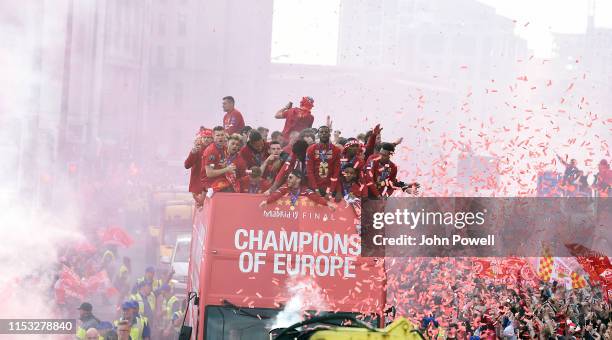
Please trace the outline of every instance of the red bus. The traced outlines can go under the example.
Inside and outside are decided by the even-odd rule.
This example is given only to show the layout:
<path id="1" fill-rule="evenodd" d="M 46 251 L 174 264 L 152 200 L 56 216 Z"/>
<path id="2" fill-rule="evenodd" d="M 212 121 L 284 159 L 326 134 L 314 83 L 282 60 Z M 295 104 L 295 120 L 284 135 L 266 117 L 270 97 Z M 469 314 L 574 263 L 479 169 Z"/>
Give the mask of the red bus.
<path id="1" fill-rule="evenodd" d="M 281 311 L 286 311 L 281 315 L 284 319 L 290 308 L 310 311 L 314 314 L 329 313 L 348 313 L 375 326 L 381 326 L 381 318 L 385 303 L 385 278 L 382 260 L 360 257 L 361 245 L 356 229 L 353 210 L 341 203 L 335 211 L 315 204 L 302 196 L 293 207 L 287 198 L 262 208 L 258 206 L 265 196 L 248 194 L 218 193 L 204 203 L 204 207 L 194 214 L 188 286 L 188 291 L 197 293 L 199 298 L 198 307 L 191 302 L 187 318 L 192 329 L 192 338 L 203 339 L 267 339 L 270 329 L 277 327 L 281 320 L 276 319 Z M 306 296 L 300 296 L 304 290 L 310 290 Z"/>

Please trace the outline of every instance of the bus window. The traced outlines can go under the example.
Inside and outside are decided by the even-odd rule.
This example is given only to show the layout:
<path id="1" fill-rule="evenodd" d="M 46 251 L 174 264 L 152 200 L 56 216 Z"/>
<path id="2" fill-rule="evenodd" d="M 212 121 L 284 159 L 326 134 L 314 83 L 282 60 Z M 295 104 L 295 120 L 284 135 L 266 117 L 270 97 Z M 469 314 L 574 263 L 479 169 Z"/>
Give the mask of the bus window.
<path id="1" fill-rule="evenodd" d="M 189 261 L 190 243 L 188 242 L 177 242 L 174 257 L 174 262 L 181 262 L 188 263 Z"/>
<path id="2" fill-rule="evenodd" d="M 271 324 L 273 319 L 280 311 L 275 309 L 251 308 L 241 310 L 231 307 L 211 306 L 207 306 L 205 310 L 206 316 L 206 332 L 205 339 L 210 340 L 237 340 L 260 339 L 267 339 L 269 330 L 267 327 Z"/>
<path id="3" fill-rule="evenodd" d="M 206 340 L 235 340 L 258 339 L 267 339 L 270 328 L 280 310 L 276 309 L 254 308 L 250 308 L 240 309 L 236 307 L 206 306 Z M 341 313 L 344 314 L 349 314 L 364 322 L 373 328 L 378 327 L 378 317 L 361 315 L 358 313 Z M 316 316 L 332 315 L 335 313 L 329 312 L 324 312 L 306 311 L 306 319 Z M 340 326 L 347 326 L 351 325 L 339 319 L 332 321 L 326 322 L 325 326 L 333 325 Z M 321 324 L 312 324 L 304 328 L 309 329 Z"/>

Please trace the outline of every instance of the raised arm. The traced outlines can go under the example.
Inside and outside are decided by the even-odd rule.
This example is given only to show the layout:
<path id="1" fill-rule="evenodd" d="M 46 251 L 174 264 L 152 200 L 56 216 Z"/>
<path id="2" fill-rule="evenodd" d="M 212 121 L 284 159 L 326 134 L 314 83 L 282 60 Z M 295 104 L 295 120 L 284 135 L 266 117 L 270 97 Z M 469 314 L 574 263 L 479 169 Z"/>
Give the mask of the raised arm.
<path id="1" fill-rule="evenodd" d="M 274 117 L 277 119 L 285 119 L 286 117 L 286 111 L 292 108 L 292 102 L 289 102 L 286 106 L 282 108 L 278 111 L 276 112 Z"/>
<path id="2" fill-rule="evenodd" d="M 184 160 L 184 165 L 185 169 L 189 169 L 193 167 L 196 161 L 197 155 L 198 157 L 197 151 L 196 153 L 192 152 L 195 150 L 191 150 L 189 154 L 185 161 Z"/>
<path id="3" fill-rule="evenodd" d="M 563 165 L 567 167 L 568 165 L 568 163 L 557 154 L 556 155 L 556 156 Z"/>
<path id="4" fill-rule="evenodd" d="M 375 146 L 377 137 L 381 132 L 382 128 L 380 128 L 380 124 L 377 124 L 374 128 L 372 133 L 367 140 L 364 154 L 364 158 L 367 160 L 370 155 L 374 154 Z"/>

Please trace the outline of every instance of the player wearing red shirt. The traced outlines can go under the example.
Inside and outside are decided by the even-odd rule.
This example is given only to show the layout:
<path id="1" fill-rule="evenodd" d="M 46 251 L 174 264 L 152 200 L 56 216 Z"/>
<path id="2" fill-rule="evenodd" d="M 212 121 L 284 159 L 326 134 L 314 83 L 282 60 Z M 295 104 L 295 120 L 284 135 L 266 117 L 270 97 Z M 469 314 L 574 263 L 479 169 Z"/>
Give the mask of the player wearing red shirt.
<path id="1" fill-rule="evenodd" d="M 350 167 L 354 168 L 357 172 L 357 178 L 359 178 L 361 172 L 365 166 L 365 160 L 362 151 L 362 146 L 360 142 L 355 138 L 349 138 L 345 144 L 341 154 L 340 165 L 340 171 L 342 172 L 346 167 Z"/>
<path id="2" fill-rule="evenodd" d="M 267 146 L 260 133 L 254 130 L 250 132 L 248 141 L 246 145 L 240 150 L 240 155 L 244 160 L 248 169 L 254 166 L 262 167 L 263 164 L 269 155 L 267 150 Z"/>
<path id="3" fill-rule="evenodd" d="M 372 155 L 379 151 L 381 147 L 382 143 L 382 137 L 381 135 L 382 129 L 378 123 L 374 128 L 374 129 L 367 132 L 365 138 L 366 136 L 366 144 L 364 154 L 364 159 L 368 159 Z M 399 145 L 403 141 L 403 137 L 399 137 L 395 142 L 391 143 L 395 146 Z"/>
<path id="4" fill-rule="evenodd" d="M 241 193 L 261 194 L 268 190 L 271 184 L 270 182 L 262 177 L 261 169 L 255 166 L 250 169 L 250 174 L 240 179 Z"/>
<path id="5" fill-rule="evenodd" d="M 336 203 L 343 199 L 345 200 L 347 204 L 351 205 L 356 217 L 360 219 L 361 209 L 361 198 L 367 195 L 367 188 L 359 181 L 356 169 L 351 166 L 346 166 L 341 173 L 339 183 L 337 187 L 336 198 Z"/>
<path id="6" fill-rule="evenodd" d="M 283 147 L 283 151 L 291 154 L 293 145 L 298 139 L 299 141 L 300 133 L 301 132 L 293 131 L 289 134 L 289 140 L 288 140 L 286 145 Z M 281 139 L 283 139 L 282 136 Z"/>
<path id="7" fill-rule="evenodd" d="M 308 184 L 311 189 L 319 192 L 323 196 L 328 192 L 335 193 L 340 169 L 340 149 L 330 142 L 330 129 L 326 126 L 319 127 L 319 143 L 309 146 L 306 153 L 306 161 Z"/>
<path id="8" fill-rule="evenodd" d="M 303 97 L 300 103 L 300 108 L 292 108 L 292 102 L 289 103 L 275 114 L 275 118 L 280 119 L 286 119 L 282 134 L 285 141 L 289 141 L 289 136 L 292 131 L 300 132 L 307 128 L 311 128 L 315 117 L 310 113 L 313 107 L 314 101 L 311 97 Z"/>
<path id="9" fill-rule="evenodd" d="M 287 179 L 287 185 L 271 193 L 265 200 L 260 203 L 260 207 L 264 207 L 268 204 L 273 203 L 283 197 L 287 196 L 290 198 L 291 206 L 291 210 L 293 210 L 299 197 L 307 197 L 318 204 L 328 206 L 330 209 L 335 210 L 335 205 L 331 202 L 320 196 L 314 191 L 304 188 L 301 183 L 303 174 L 298 170 L 294 170 L 289 175 Z"/>
<path id="10" fill-rule="evenodd" d="M 303 178 L 306 178 L 306 151 L 308 146 L 306 142 L 302 140 L 297 140 L 293 145 L 291 154 L 276 176 L 272 186 L 266 193 L 267 194 L 273 192 L 282 186 L 285 182 L 289 174 L 294 171 L 299 171 L 302 175 Z"/>
<path id="11" fill-rule="evenodd" d="M 268 151 L 269 155 L 264 162 L 262 166 L 263 170 L 263 178 L 269 181 L 273 181 L 280 170 L 284 163 L 281 157 L 282 150 L 279 141 L 272 141 L 269 145 Z"/>
<path id="12" fill-rule="evenodd" d="M 397 179 L 397 167 L 390 159 L 395 150 L 395 145 L 391 143 L 382 143 L 380 151 L 376 154 L 369 157 L 366 163 L 366 167 L 364 173 L 364 182 L 369 192 L 369 196 L 376 198 L 391 196 L 395 189 L 410 190 L 415 190 L 419 188 L 419 183 L 413 183 L 407 184 Z"/>
<path id="13" fill-rule="evenodd" d="M 222 106 L 225 113 L 223 120 L 223 126 L 227 134 L 231 135 L 235 133 L 239 133 L 244 128 L 245 124 L 242 114 L 237 110 L 235 108 L 235 99 L 231 96 L 227 96 L 223 98 Z"/>
<path id="14" fill-rule="evenodd" d="M 189 190 L 198 204 L 201 204 L 202 184 L 200 180 L 202 160 L 202 153 L 212 142 L 212 130 L 208 129 L 201 129 L 197 135 L 193 147 L 184 163 L 185 169 L 191 169 L 189 186 Z"/>
<path id="15" fill-rule="evenodd" d="M 234 172 L 229 172 L 225 174 L 225 177 L 233 189 L 234 192 L 240 193 L 241 191 L 240 179 L 246 176 L 247 163 L 243 159 L 240 154 L 241 144 L 241 140 L 239 135 L 235 134 L 228 138 L 227 149 L 227 153 L 225 162 L 226 166 L 232 165 L 236 166 Z"/>
<path id="16" fill-rule="evenodd" d="M 342 172 L 340 176 L 339 184 L 337 187 L 337 197 L 344 198 L 361 198 L 366 192 L 365 186 L 358 181 L 357 172 L 355 168 L 348 166 Z"/>
<path id="17" fill-rule="evenodd" d="M 213 129 L 213 143 L 205 149 L 202 155 L 202 173 L 201 178 L 204 191 L 211 188 L 216 192 L 219 191 L 227 191 L 229 188 L 229 184 L 225 178 L 225 173 L 233 173 L 237 167 L 234 164 L 226 165 L 226 150 L 225 152 L 226 136 L 223 127 L 218 126 Z"/>

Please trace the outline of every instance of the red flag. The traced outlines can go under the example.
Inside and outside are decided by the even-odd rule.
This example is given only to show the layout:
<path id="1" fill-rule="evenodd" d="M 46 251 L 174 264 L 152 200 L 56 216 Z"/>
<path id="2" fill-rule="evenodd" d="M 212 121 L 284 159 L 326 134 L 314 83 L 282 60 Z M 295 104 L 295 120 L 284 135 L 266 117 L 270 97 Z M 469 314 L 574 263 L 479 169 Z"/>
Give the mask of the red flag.
<path id="1" fill-rule="evenodd" d="M 60 274 L 60 281 L 56 287 L 56 293 L 63 298 L 65 296 L 70 296 L 74 297 L 78 299 L 83 299 L 85 295 L 86 291 L 82 284 L 80 277 L 70 268 L 64 265 L 62 270 Z"/>
<path id="2" fill-rule="evenodd" d="M 118 245 L 126 247 L 130 247 L 134 242 L 132 238 L 124 229 L 120 227 L 115 226 L 113 227 L 109 227 L 104 231 L 102 233 L 101 237 L 101 241 L 106 245 Z"/>
<path id="3" fill-rule="evenodd" d="M 612 265 L 609 258 L 603 254 L 594 251 L 584 246 L 577 244 L 566 244 L 566 246 L 572 254 L 584 269 L 589 276 L 590 280 L 595 283 L 600 283 L 608 300 L 612 297 Z"/>
<path id="4" fill-rule="evenodd" d="M 99 290 L 105 288 L 110 285 L 110 282 L 106 271 L 102 270 L 96 274 L 88 277 L 89 278 L 84 279 L 83 284 L 84 289 L 86 290 L 87 294 L 95 294 Z"/>

